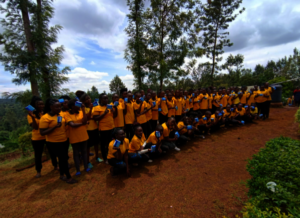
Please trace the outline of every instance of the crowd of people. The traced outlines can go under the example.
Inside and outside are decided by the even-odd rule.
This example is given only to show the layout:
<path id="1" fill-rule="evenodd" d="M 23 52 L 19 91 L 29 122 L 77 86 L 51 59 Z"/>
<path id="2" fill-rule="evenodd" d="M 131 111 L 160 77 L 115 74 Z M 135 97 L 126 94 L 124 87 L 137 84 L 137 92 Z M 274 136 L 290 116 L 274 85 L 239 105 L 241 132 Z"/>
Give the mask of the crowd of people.
<path id="1" fill-rule="evenodd" d="M 266 83 L 258 87 L 256 86 L 247 92 L 247 87 L 218 88 L 214 87 L 185 90 L 165 90 L 157 93 L 149 89 L 146 94 L 143 90 L 134 93 L 122 88 L 120 92 L 112 95 L 111 104 L 106 93 L 100 94 L 99 99 L 91 99 L 89 95 L 80 90 L 76 92 L 76 99 L 72 99 L 68 96 L 62 96 L 58 99 L 49 99 L 44 103 L 40 97 L 33 97 L 28 109 L 28 121 L 32 128 L 32 143 L 35 155 L 36 177 L 41 177 L 42 161 L 42 155 L 45 144 L 50 155 L 53 167 L 60 172 L 60 179 L 70 184 L 78 182 L 70 175 L 68 159 L 69 144 L 71 144 L 76 172 L 75 176 L 81 176 L 80 166 L 82 162 L 85 172 L 90 173 L 92 168 L 90 148 L 94 147 L 95 162 L 111 164 L 110 173 L 114 176 L 125 172 L 130 177 L 130 169 L 144 162 L 152 162 L 152 160 L 173 150 L 180 151 L 180 147 L 193 138 L 205 138 L 205 136 L 217 131 L 221 128 L 227 128 L 231 126 L 241 126 L 259 119 L 267 119 L 269 115 L 269 110 L 271 99 L 271 94 L 275 88 Z M 101 150 L 101 159 L 99 155 L 99 146 Z"/>

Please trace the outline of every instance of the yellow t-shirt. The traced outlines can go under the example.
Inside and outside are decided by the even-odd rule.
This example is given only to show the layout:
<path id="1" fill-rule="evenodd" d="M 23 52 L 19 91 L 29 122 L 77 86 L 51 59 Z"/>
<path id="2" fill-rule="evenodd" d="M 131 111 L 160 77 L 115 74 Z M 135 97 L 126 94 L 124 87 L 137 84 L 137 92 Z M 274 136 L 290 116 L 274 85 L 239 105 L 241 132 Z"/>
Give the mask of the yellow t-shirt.
<path id="1" fill-rule="evenodd" d="M 115 150 L 113 146 L 115 141 L 116 140 L 112 140 L 109 144 L 108 148 L 108 152 L 107 159 L 111 159 L 115 158 L 114 154 L 118 151 L 116 150 Z M 127 149 L 128 150 L 129 148 L 129 141 L 126 137 L 123 142 L 119 147 L 122 155 L 124 155 Z"/>
<path id="2" fill-rule="evenodd" d="M 247 103 L 247 99 L 250 95 L 250 93 L 246 92 L 244 93 L 243 94 L 243 95 L 241 99 L 240 100 L 242 104 L 246 104 Z"/>
<path id="3" fill-rule="evenodd" d="M 135 134 L 133 137 L 129 145 L 129 153 L 135 153 L 142 147 L 146 140 L 144 133 L 141 138 L 138 138 Z"/>
<path id="4" fill-rule="evenodd" d="M 152 145 L 157 145 L 158 142 L 158 138 L 156 136 L 155 131 L 151 133 L 147 140 L 147 143 L 152 143 Z M 161 142 L 164 138 L 163 135 L 161 135 L 161 137 L 159 139 Z"/>
<path id="5" fill-rule="evenodd" d="M 268 100 L 269 99 L 263 96 L 260 96 L 260 94 L 267 95 L 269 95 L 269 93 L 266 89 L 265 91 L 257 91 L 258 98 L 257 96 L 256 101 L 258 103 L 262 103 Z"/>
<path id="6" fill-rule="evenodd" d="M 219 103 L 215 102 L 218 101 L 219 101 L 221 97 L 221 95 L 220 97 L 217 93 L 214 98 L 213 96 L 213 104 L 215 107 L 219 107 L 220 106 Z"/>
<path id="7" fill-rule="evenodd" d="M 183 128 L 183 129 L 178 133 L 182 134 L 185 134 L 187 132 L 187 128 L 184 128 L 183 127 L 185 126 L 184 122 L 180 121 L 180 123 L 179 121 L 177 125 L 178 129 L 180 129 Z"/>
<path id="8" fill-rule="evenodd" d="M 38 127 L 37 131 L 36 129 L 32 129 L 32 135 L 31 139 L 34 141 L 45 140 L 46 138 L 46 137 L 41 135 L 40 133 L 40 129 Z M 33 122 L 32 117 L 28 115 L 27 114 L 27 119 L 29 124 L 32 124 Z M 33 115 L 36 122 L 39 127 L 40 119 L 36 118 L 36 115 Z M 40 118 L 44 115 L 40 114 Z"/>
<path id="9" fill-rule="evenodd" d="M 50 134 L 46 135 L 46 141 L 51 142 L 63 142 L 67 141 L 66 126 L 66 121 L 64 117 L 62 117 L 62 125 L 59 127 L 54 129 Z M 39 125 L 40 130 L 41 129 L 46 129 L 51 128 L 57 125 L 57 115 L 52 116 L 47 113 L 45 115 L 41 117 Z"/>
<path id="10" fill-rule="evenodd" d="M 234 96 L 232 97 L 237 97 L 237 98 L 233 100 L 233 104 L 235 105 L 240 103 L 240 100 L 238 94 L 237 95 L 234 91 L 233 93 L 230 93 Z"/>
<path id="11" fill-rule="evenodd" d="M 70 126 L 69 126 L 68 130 L 69 134 L 69 139 L 71 144 L 79 143 L 80 142 L 87 141 L 89 138 L 87 131 L 87 125 L 84 125 L 74 128 Z M 72 122 L 77 123 L 82 123 L 83 116 L 83 112 L 81 111 L 80 110 L 78 114 L 72 114 L 68 113 L 66 116 L 66 123 Z"/>
<path id="12" fill-rule="evenodd" d="M 147 121 L 151 120 L 152 118 L 152 109 L 150 110 L 146 113 L 146 117 Z M 149 102 L 151 101 L 147 102 L 145 100 L 145 104 L 147 109 L 151 108 L 152 104 Z"/>
<path id="13" fill-rule="evenodd" d="M 162 126 L 164 130 L 163 131 L 163 137 L 166 137 L 164 138 L 169 137 L 169 135 L 171 131 L 171 129 L 170 131 L 166 123 L 163 123 Z"/>
<path id="14" fill-rule="evenodd" d="M 135 119 L 135 117 L 133 105 L 135 103 L 131 102 L 130 103 L 126 103 L 127 108 L 127 112 L 125 116 L 125 123 L 128 124 L 133 124 Z"/>
<path id="15" fill-rule="evenodd" d="M 171 109 L 171 108 L 176 106 L 175 105 L 176 100 L 172 99 L 171 101 L 167 100 L 168 110 L 168 117 L 175 116 L 175 109 Z"/>
<path id="16" fill-rule="evenodd" d="M 124 118 L 123 109 L 124 109 L 122 104 L 118 103 L 120 104 L 117 107 L 118 113 L 117 117 L 114 118 L 114 124 L 116 128 L 119 127 L 124 127 Z M 112 102 L 111 105 L 114 105 Z"/>
<path id="17" fill-rule="evenodd" d="M 142 104 L 142 106 L 140 112 L 141 114 L 144 110 L 146 105 L 144 100 L 144 102 L 142 103 L 139 104 L 135 102 L 133 105 L 134 109 L 135 110 L 139 110 L 140 106 L 140 104 Z M 140 124 L 146 123 L 147 121 L 146 115 L 144 114 L 141 115 L 137 117 L 137 122 Z"/>
<path id="18" fill-rule="evenodd" d="M 211 95 L 208 95 L 208 100 L 209 98 L 208 105 L 209 109 L 212 109 L 212 104 L 213 94 L 209 94 Z"/>
<path id="19" fill-rule="evenodd" d="M 256 106 L 254 110 L 250 109 L 250 113 L 253 114 L 258 114 L 258 108 Z"/>
<path id="20" fill-rule="evenodd" d="M 61 115 L 66 121 L 66 115 L 70 112 L 68 111 L 61 111 L 60 113 L 60 117 Z M 67 125 L 66 125 L 66 130 L 67 138 L 69 138 L 69 134 L 68 136 L 69 132 L 68 130 L 69 126 Z"/>
<path id="21" fill-rule="evenodd" d="M 201 95 L 198 96 L 194 98 L 193 106 L 194 104 L 193 110 L 195 110 L 195 111 L 200 109 L 200 103 L 197 102 L 200 101 L 203 97 L 202 93 Z"/>
<path id="22" fill-rule="evenodd" d="M 154 100 L 150 99 L 149 101 L 152 107 L 154 101 L 155 103 L 156 101 L 156 105 L 152 110 L 152 120 L 158 120 L 158 105 L 159 101 L 158 100 Z"/>
<path id="23" fill-rule="evenodd" d="M 178 108 L 177 112 L 175 109 L 175 115 L 179 116 L 177 115 L 181 116 L 183 112 L 183 108 L 184 100 L 185 99 L 180 98 L 176 99 L 175 104 Z"/>
<path id="24" fill-rule="evenodd" d="M 189 97 L 188 95 L 189 103 L 189 108 L 192 109 L 193 109 L 193 102 L 192 95 L 190 95 Z M 190 99 L 191 99 L 191 100 L 190 101 Z"/>
<path id="25" fill-rule="evenodd" d="M 226 107 L 228 103 L 228 100 L 229 96 L 225 94 L 223 98 L 220 100 L 220 105 L 221 103 L 223 107 Z M 221 98 L 223 95 L 222 93 Z"/>
<path id="26" fill-rule="evenodd" d="M 256 94 L 250 94 L 250 98 L 248 99 L 247 104 L 249 106 L 251 106 L 251 104 L 256 102 L 257 101 L 253 98 L 255 98 Z"/>
<path id="27" fill-rule="evenodd" d="M 228 112 L 225 108 L 224 111 L 223 109 L 224 115 L 225 117 L 229 117 L 230 119 L 231 111 Z"/>
<path id="28" fill-rule="evenodd" d="M 209 101 L 209 95 L 207 94 L 206 93 L 203 97 L 202 102 L 200 104 L 200 109 L 203 110 L 207 110 L 208 109 Z"/>
<path id="29" fill-rule="evenodd" d="M 241 108 L 243 109 L 240 111 L 237 109 L 236 108 L 236 113 L 239 113 L 241 115 L 239 116 L 244 116 L 246 112 L 245 108 Z"/>
<path id="30" fill-rule="evenodd" d="M 271 101 L 272 99 L 271 95 L 272 91 L 272 88 L 270 87 L 268 87 L 269 96 L 268 101 Z"/>
<path id="31" fill-rule="evenodd" d="M 113 115 L 112 110 L 109 109 L 109 111 L 98 123 L 98 128 L 100 131 L 104 131 L 113 129 L 115 128 L 114 123 Z M 105 113 L 107 107 L 106 105 L 104 106 L 99 105 L 95 107 L 94 106 L 94 111 L 93 116 L 96 116 L 101 115 Z"/>
<path id="32" fill-rule="evenodd" d="M 91 114 L 92 115 L 90 120 L 88 120 L 89 124 L 87 126 L 87 130 L 90 131 L 94 130 L 98 128 L 98 125 L 96 121 L 94 120 L 93 119 L 94 108 L 93 107 Z M 85 111 L 86 115 L 90 112 L 90 108 L 86 107 L 85 106 Z"/>
<path id="33" fill-rule="evenodd" d="M 160 105 L 161 103 L 161 107 L 162 111 L 160 113 L 164 114 L 162 115 L 167 115 L 168 114 L 168 110 L 167 101 L 162 101 L 160 97 L 159 102 Z"/>
<path id="34" fill-rule="evenodd" d="M 228 101 L 227 99 L 228 103 L 228 104 L 232 105 L 232 98 L 233 98 L 232 94 L 228 94 L 231 96 L 228 96 Z"/>

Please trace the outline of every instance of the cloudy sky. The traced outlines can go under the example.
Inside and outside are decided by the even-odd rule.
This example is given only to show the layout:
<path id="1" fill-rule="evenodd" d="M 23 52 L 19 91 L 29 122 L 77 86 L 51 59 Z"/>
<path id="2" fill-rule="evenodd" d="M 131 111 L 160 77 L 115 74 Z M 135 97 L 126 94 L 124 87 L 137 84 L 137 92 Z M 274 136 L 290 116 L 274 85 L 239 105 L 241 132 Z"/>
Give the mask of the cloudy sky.
<path id="1" fill-rule="evenodd" d="M 119 75 L 128 88 L 132 89 L 132 81 L 133 77 L 130 71 L 126 69 L 127 64 L 123 58 L 127 39 L 124 29 L 127 25 L 127 20 L 126 15 L 128 11 L 126 4 L 127 0 L 54 0 L 55 15 L 51 24 L 61 24 L 64 28 L 59 35 L 58 45 L 64 45 L 65 49 L 64 58 L 62 62 L 62 66 L 70 66 L 72 70 L 69 76 L 70 82 L 62 87 L 69 88 L 72 92 L 78 89 L 87 90 L 94 84 L 100 91 L 109 90 L 108 86 L 110 81 L 115 75 Z M 230 34 L 230 38 L 235 45 L 225 50 L 224 59 L 230 54 L 235 55 L 239 53 L 245 55 L 245 67 L 254 68 L 256 64 L 265 64 L 269 60 L 277 60 L 282 57 L 290 55 L 295 47 L 300 48 L 300 2 L 296 0 L 244 0 L 242 7 L 246 7 L 246 11 L 235 20 L 230 26 L 229 30 Z M 0 84 L 1 92 L 12 92 L 24 90 L 30 88 L 30 85 L 20 86 L 16 86 L 10 82 L 13 77 L 9 72 L 5 72 L 2 64 L 0 67 Z"/>

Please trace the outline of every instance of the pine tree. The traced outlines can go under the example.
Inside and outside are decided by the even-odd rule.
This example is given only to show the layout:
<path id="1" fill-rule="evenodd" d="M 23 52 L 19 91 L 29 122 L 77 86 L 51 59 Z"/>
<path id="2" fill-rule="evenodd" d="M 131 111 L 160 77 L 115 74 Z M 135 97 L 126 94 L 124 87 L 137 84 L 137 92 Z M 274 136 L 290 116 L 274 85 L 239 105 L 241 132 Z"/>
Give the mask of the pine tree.
<path id="1" fill-rule="evenodd" d="M 225 32 L 228 28 L 230 23 L 235 20 L 238 15 L 242 13 L 245 9 L 243 8 L 237 13 L 234 12 L 238 9 L 243 0 L 211 0 L 205 4 L 201 4 L 201 15 L 198 21 L 203 29 L 203 33 L 200 37 L 201 44 L 205 51 L 206 57 L 211 59 L 212 61 L 210 64 L 212 65 L 211 70 L 211 83 L 213 86 L 213 78 L 214 74 L 218 72 L 221 68 L 218 64 L 222 59 L 222 55 L 224 52 L 224 47 L 229 47 L 234 44 L 228 39 L 229 32 Z"/>
<path id="2" fill-rule="evenodd" d="M 147 11 L 149 18 L 147 31 L 151 37 L 148 40 L 150 50 L 149 53 L 148 67 L 149 73 L 149 80 L 158 81 L 160 85 L 161 90 L 164 82 L 168 82 L 173 79 L 178 79 L 178 77 L 183 76 L 179 68 L 184 64 L 184 60 L 197 42 L 197 38 L 192 27 L 195 19 L 193 11 L 195 4 L 195 0 L 151 0 L 151 10 Z"/>
<path id="3" fill-rule="evenodd" d="M 147 74 L 146 70 L 147 56 L 147 43 L 146 30 L 147 20 L 145 14 L 144 4 L 144 0 L 127 0 L 127 4 L 129 8 L 130 13 L 127 15 L 128 19 L 128 25 L 125 30 L 129 38 L 127 43 L 127 47 L 125 51 L 125 55 L 124 57 L 126 61 L 130 64 L 128 67 L 132 72 L 135 78 L 134 80 L 134 84 L 139 90 L 143 88 L 143 80 Z"/>
<path id="4" fill-rule="evenodd" d="M 119 93 L 121 88 L 126 88 L 125 84 L 123 83 L 118 75 L 116 75 L 111 81 L 109 85 L 110 91 L 113 93 Z"/>

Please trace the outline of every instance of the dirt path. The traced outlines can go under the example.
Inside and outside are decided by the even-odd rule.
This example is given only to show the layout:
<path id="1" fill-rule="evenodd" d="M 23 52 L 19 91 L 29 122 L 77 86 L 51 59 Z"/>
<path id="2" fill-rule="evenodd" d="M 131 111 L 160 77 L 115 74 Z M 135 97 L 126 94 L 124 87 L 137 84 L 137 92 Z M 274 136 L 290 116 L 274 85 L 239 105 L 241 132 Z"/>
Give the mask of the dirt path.
<path id="1" fill-rule="evenodd" d="M 239 128 L 233 128 L 221 131 L 204 140 L 197 139 L 184 147 L 181 152 L 173 152 L 160 159 L 155 160 L 152 164 L 145 164 L 140 167 L 132 169 L 132 178 L 121 176 L 113 178 L 109 175 L 109 166 L 102 164 L 94 165 L 92 174 L 83 174 L 79 179 L 79 184 L 69 185 L 58 180 L 59 174 L 52 171 L 52 167 L 49 161 L 43 164 L 42 176 L 39 180 L 34 178 L 35 172 L 34 168 L 17 173 L 12 166 L 0 165 L 0 217 L 123 217 L 202 217 L 206 218 L 227 216 L 232 217 L 240 211 L 242 207 L 241 202 L 247 199 L 245 186 L 241 182 L 250 178 L 246 170 L 246 160 L 256 153 L 270 139 L 281 136 L 297 138 L 298 125 L 294 123 L 294 115 L 297 108 L 284 108 L 282 109 L 271 109 L 270 119 Z M 74 166 L 70 173 L 75 174 Z"/>

